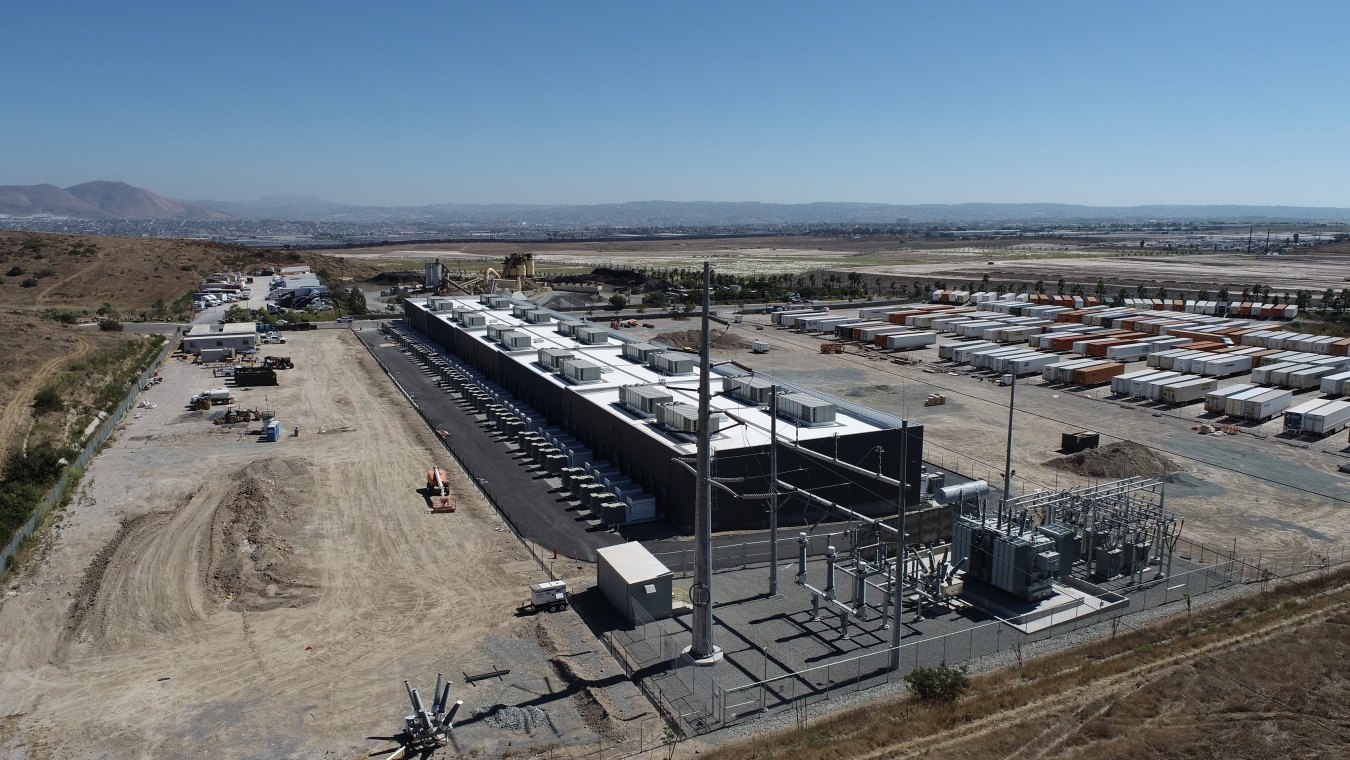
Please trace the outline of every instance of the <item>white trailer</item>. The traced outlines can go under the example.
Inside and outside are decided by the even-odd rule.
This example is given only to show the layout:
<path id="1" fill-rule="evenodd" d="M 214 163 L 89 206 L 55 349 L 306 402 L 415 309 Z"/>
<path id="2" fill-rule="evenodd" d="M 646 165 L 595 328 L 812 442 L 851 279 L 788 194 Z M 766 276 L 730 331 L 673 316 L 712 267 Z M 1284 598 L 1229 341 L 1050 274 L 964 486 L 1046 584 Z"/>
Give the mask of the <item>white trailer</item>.
<path id="1" fill-rule="evenodd" d="M 1232 417 L 1242 417 L 1243 402 L 1249 399 L 1254 398 L 1273 389 L 1266 387 L 1258 386 L 1242 392 L 1228 396 L 1225 400 L 1224 407 L 1224 415 Z"/>
<path id="2" fill-rule="evenodd" d="M 911 332 L 886 335 L 884 348 L 894 350 L 910 350 L 933 345 L 937 339 L 937 334 L 931 331 Z"/>
<path id="3" fill-rule="evenodd" d="M 1199 362 L 1191 362 L 1192 370 L 1202 375 L 1213 377 L 1226 377 L 1249 372 L 1252 368 L 1253 358 L 1248 355 L 1215 354 Z"/>
<path id="4" fill-rule="evenodd" d="M 1212 378 L 1198 377 L 1178 383 L 1167 384 L 1160 388 L 1159 400 L 1166 404 L 1179 405 L 1187 404 L 1204 399 L 1207 393 L 1215 389 L 1218 381 Z"/>
<path id="5" fill-rule="evenodd" d="M 1274 374 L 1294 366 L 1301 366 L 1294 362 L 1281 361 L 1277 363 L 1263 366 L 1255 368 L 1252 373 L 1252 382 L 1259 384 L 1275 384 Z"/>
<path id="6" fill-rule="evenodd" d="M 1302 432 L 1311 435 L 1323 436 L 1338 432 L 1350 425 L 1350 401 L 1342 400 L 1332 400 L 1309 412 L 1305 412 L 1302 421 Z"/>
<path id="7" fill-rule="evenodd" d="M 1276 389 L 1270 389 L 1263 393 L 1251 398 L 1243 400 L 1240 412 L 1240 416 L 1246 419 L 1259 422 L 1263 422 L 1288 409 L 1292 405 L 1293 395 L 1292 390 Z"/>
<path id="8" fill-rule="evenodd" d="M 1160 371 L 1153 369 L 1138 370 L 1121 374 L 1111 379 L 1111 388 L 1114 393 L 1121 395 L 1129 395 L 1131 390 L 1131 385 L 1134 380 L 1160 374 Z"/>
<path id="9" fill-rule="evenodd" d="M 992 369 L 994 360 L 1002 356 L 1009 356 L 1025 352 L 1025 347 L 1008 347 L 995 344 L 996 348 L 978 350 L 970 353 L 970 364 L 977 369 Z"/>
<path id="10" fill-rule="evenodd" d="M 1350 371 L 1344 371 L 1322 377 L 1320 383 L 1320 391 L 1325 394 L 1332 395 L 1350 395 Z"/>
<path id="11" fill-rule="evenodd" d="M 1129 384 L 1129 395 L 1133 397 L 1149 397 L 1149 387 L 1155 384 L 1160 384 L 1180 377 L 1180 373 L 1172 372 L 1157 372 L 1149 376 L 1134 379 Z"/>
<path id="12" fill-rule="evenodd" d="M 1071 360 L 1061 360 L 1051 364 L 1042 369 L 1042 375 L 1044 379 L 1050 382 L 1068 383 L 1074 369 L 1096 363 L 1097 360 L 1080 358 Z"/>
<path id="13" fill-rule="evenodd" d="M 1320 387 L 1321 378 L 1334 373 L 1336 368 L 1332 366 L 1311 366 L 1306 369 L 1290 373 L 1286 383 L 1288 387 L 1298 390 Z"/>
<path id="14" fill-rule="evenodd" d="M 1238 393 L 1251 389 L 1254 385 L 1250 383 L 1240 383 L 1213 390 L 1206 394 L 1205 405 L 1204 407 L 1206 411 L 1220 413 L 1224 412 L 1224 403 L 1227 398 Z"/>
<path id="15" fill-rule="evenodd" d="M 962 344 L 957 344 L 951 355 L 952 360 L 962 364 L 969 364 L 972 356 L 975 352 L 992 348 L 1002 348 L 997 344 L 986 341 L 978 341 Z"/>
<path id="16" fill-rule="evenodd" d="M 1331 402 L 1326 399 L 1314 399 L 1288 409 L 1283 413 L 1283 428 L 1285 433 L 1299 434 L 1303 432 L 1305 415 L 1313 412 Z"/>

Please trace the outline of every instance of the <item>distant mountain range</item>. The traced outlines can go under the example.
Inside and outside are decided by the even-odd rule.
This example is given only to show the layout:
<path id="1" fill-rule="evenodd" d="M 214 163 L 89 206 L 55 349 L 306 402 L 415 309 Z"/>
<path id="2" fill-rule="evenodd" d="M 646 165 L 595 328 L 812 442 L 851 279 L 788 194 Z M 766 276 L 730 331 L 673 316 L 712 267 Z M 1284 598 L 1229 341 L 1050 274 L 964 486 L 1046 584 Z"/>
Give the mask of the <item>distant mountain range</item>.
<path id="1" fill-rule="evenodd" d="M 888 225 L 899 223 L 930 225 L 1065 223 L 1168 221 L 1263 223 L 1270 222 L 1315 222 L 1350 223 L 1350 208 L 1222 205 L 1162 205 L 1115 207 L 1043 203 L 985 203 L 904 205 L 865 203 L 823 203 L 785 204 L 746 202 L 691 202 L 649 201 L 588 205 L 441 204 L 417 206 L 369 206 L 337 204 L 312 196 L 272 196 L 249 202 L 176 201 L 121 182 L 98 181 L 62 189 L 52 185 L 0 186 L 0 215 L 15 216 L 53 215 L 90 219 L 230 219 L 312 221 L 359 223 L 404 222 L 468 226 L 529 225 L 542 228 L 614 227 L 731 227 L 830 224 Z"/>
<path id="2" fill-rule="evenodd" d="M 121 182 L 95 181 L 72 186 L 64 189 L 48 184 L 25 186 L 0 186 L 0 214 L 11 216 L 32 216 L 40 214 L 88 219 L 199 219 L 216 220 L 229 219 L 228 214 L 206 207 L 176 202 L 147 190 Z"/>

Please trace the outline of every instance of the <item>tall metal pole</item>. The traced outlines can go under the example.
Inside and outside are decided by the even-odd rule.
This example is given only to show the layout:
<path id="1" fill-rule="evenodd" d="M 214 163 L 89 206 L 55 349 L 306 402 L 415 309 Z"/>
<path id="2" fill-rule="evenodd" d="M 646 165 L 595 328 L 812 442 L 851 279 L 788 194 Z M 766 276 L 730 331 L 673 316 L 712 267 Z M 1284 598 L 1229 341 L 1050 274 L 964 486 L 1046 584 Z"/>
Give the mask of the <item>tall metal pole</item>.
<path id="1" fill-rule="evenodd" d="M 769 517 L 770 545 L 769 592 L 770 597 L 778 595 L 778 550 L 777 541 L 779 501 L 778 490 L 777 418 L 778 414 L 777 395 L 777 384 L 770 388 L 770 472 L 770 496 Z"/>
<path id="2" fill-rule="evenodd" d="M 908 461 L 907 453 L 908 437 L 908 419 L 902 419 L 902 433 L 900 458 L 899 487 L 897 501 L 899 534 L 897 538 L 897 549 L 894 569 L 891 632 L 891 645 L 890 670 L 897 672 L 900 668 L 900 646 L 902 637 L 903 588 L 904 566 L 907 555 L 906 513 Z"/>
<path id="3" fill-rule="evenodd" d="M 1011 374 L 1012 380 L 1010 384 L 1010 395 L 1008 425 L 1002 502 L 1005 507 L 1010 496 L 1011 480 L 1012 471 L 1011 466 L 1011 454 L 1013 442 L 1013 425 L 1015 402 L 1016 374 Z"/>
<path id="4" fill-rule="evenodd" d="M 710 264 L 705 261 L 703 273 L 700 364 L 698 399 L 698 423 L 695 519 L 695 555 L 694 582 L 690 590 L 690 600 L 693 607 L 692 640 L 688 655 L 697 663 L 710 665 L 720 659 L 721 651 L 713 643 L 713 621 L 711 503 L 712 497 L 711 474 L 710 389 L 710 306 L 711 272 Z"/>

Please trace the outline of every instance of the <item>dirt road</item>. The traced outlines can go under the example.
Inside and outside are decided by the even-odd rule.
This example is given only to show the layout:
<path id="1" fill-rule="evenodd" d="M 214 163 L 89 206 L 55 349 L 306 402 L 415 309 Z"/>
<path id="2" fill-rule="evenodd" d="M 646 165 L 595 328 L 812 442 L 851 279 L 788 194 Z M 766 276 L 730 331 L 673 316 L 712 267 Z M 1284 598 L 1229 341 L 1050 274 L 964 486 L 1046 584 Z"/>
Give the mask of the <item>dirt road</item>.
<path id="1" fill-rule="evenodd" d="M 521 620 L 514 615 L 526 583 L 539 580 L 539 571 L 347 331 L 303 333 L 281 348 L 297 362 L 276 387 L 236 390 L 243 407 L 274 409 L 286 430 L 298 424 L 302 436 L 264 444 L 254 430 L 212 426 L 203 412 L 182 411 L 187 396 L 219 381 L 200 368 L 173 362 L 145 398 L 159 405 L 127 423 L 118 440 L 90 467 L 84 491 L 50 536 L 44 561 L 19 570 L 0 597 L 0 755 L 15 758 L 62 756 L 364 757 L 401 729 L 404 677 L 428 687 L 438 671 L 457 677 L 456 695 L 466 701 L 460 747 L 491 753 L 508 744 L 589 742 L 596 728 L 577 712 L 571 690 L 563 690 L 540 638 L 561 623 Z M 547 726 L 528 734 L 474 719 L 475 712 L 517 704 L 528 697 L 547 713 Z M 432 516 L 416 489 L 430 462 L 449 466 L 458 512 Z M 464 686 L 459 675 L 494 665 L 511 669 L 512 676 L 477 688 Z"/>
<path id="2" fill-rule="evenodd" d="M 21 435 L 21 431 L 26 429 L 30 419 L 31 405 L 38 391 L 51 375 L 65 363 L 77 359 L 87 353 L 91 347 L 91 342 L 73 329 L 67 332 L 73 340 L 75 346 L 73 351 L 61 354 L 47 360 L 26 376 L 25 380 L 14 390 L 8 402 L 0 413 L 0 450 L 10 441 L 18 441 Z"/>

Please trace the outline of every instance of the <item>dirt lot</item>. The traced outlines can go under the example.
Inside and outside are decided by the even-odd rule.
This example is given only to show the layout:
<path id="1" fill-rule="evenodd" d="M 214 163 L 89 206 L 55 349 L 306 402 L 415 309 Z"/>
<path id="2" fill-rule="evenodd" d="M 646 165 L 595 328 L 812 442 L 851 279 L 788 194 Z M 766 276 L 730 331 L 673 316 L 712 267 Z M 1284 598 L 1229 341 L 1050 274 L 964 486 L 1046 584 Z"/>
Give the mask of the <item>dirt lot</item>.
<path id="1" fill-rule="evenodd" d="M 1280 485 L 1286 483 L 1343 499 L 1349 476 L 1337 471 L 1337 465 L 1349 461 L 1344 432 L 1317 443 L 1288 442 L 1278 437 L 1278 419 L 1235 436 L 1202 436 L 1190 428 L 1204 420 L 1202 404 L 1178 408 L 1114 401 L 1108 388 L 1069 390 L 1045 386 L 1037 377 L 1018 383 L 1014 492 L 1089 482 L 1064 467 L 1054 467 L 1063 433 L 1089 429 L 1103 432 L 1103 446 L 1117 439 L 1151 445 L 1183 468 L 1168 478 L 1167 504 L 1186 519 L 1184 535 L 1193 540 L 1231 548 L 1236 537 L 1241 552 L 1289 557 L 1341 551 L 1350 541 L 1350 515 L 1342 503 Z M 923 364 L 901 366 L 874 352 L 820 355 L 820 337 L 770 327 L 766 315 L 752 315 L 726 329 L 747 341 L 764 340 L 774 349 L 759 355 L 747 349 L 714 349 L 715 360 L 732 360 L 840 398 L 914 420 L 925 425 L 925 458 L 965 474 L 1001 484 L 1005 447 L 1009 389 L 978 378 L 938 362 L 935 348 L 905 354 Z M 624 330 L 643 339 L 690 325 L 687 321 L 657 320 L 653 329 Z M 944 393 L 949 400 L 942 406 L 923 406 L 929 393 Z M 1165 471 L 1146 474 L 1163 478 Z"/>
<path id="2" fill-rule="evenodd" d="M 296 336 L 283 350 L 297 362 L 276 387 L 237 390 L 242 407 L 274 409 L 286 430 L 298 424 L 301 437 L 260 443 L 257 423 L 227 429 L 181 407 L 191 393 L 220 384 L 204 369 L 179 362 L 165 366 L 165 381 L 144 396 L 158 407 L 141 411 L 90 467 L 79 499 L 49 523 L 36 552 L 9 577 L 0 596 L 0 755 L 9 758 L 82 757 L 362 757 L 392 745 L 408 707 L 401 679 L 410 679 L 427 693 L 439 671 L 455 679 L 455 696 L 466 701 L 455 733 L 459 752 L 498 754 L 506 749 L 572 745 L 657 729 L 633 718 L 646 708 L 632 688 L 591 686 L 615 675 L 594 653 L 603 651 L 572 613 L 520 618 L 515 615 L 527 585 L 542 574 L 348 332 L 324 330 Z M 432 461 L 450 468 L 458 512 L 432 516 L 416 489 Z M 463 675 L 500 668 L 510 674 L 469 687 Z"/>

